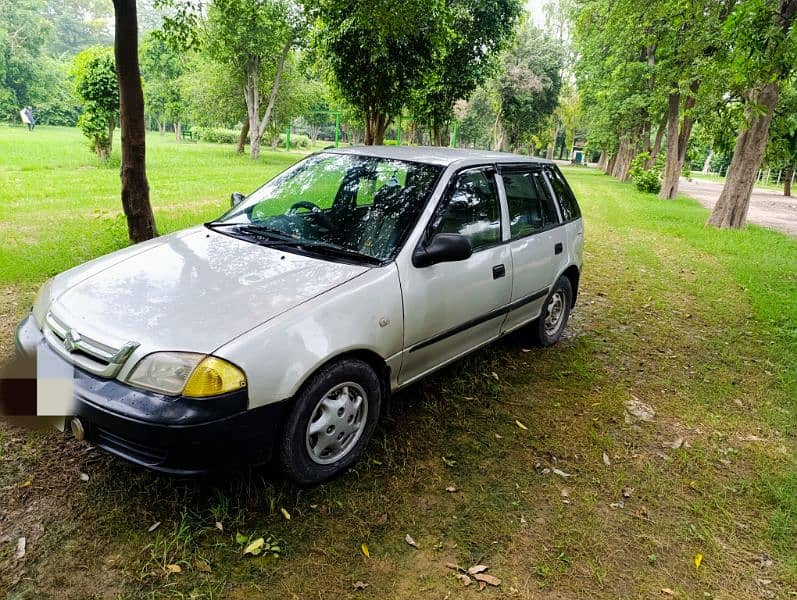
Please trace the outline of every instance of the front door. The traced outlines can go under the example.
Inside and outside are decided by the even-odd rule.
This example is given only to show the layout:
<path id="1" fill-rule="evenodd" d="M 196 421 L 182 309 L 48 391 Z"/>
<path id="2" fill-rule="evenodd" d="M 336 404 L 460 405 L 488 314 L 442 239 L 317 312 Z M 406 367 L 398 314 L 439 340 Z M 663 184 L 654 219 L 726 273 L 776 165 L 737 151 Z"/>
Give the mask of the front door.
<path id="1" fill-rule="evenodd" d="M 460 233 L 470 240 L 473 253 L 468 260 L 436 264 L 421 269 L 410 264 L 400 275 L 404 303 L 405 347 L 399 383 L 404 384 L 498 336 L 512 291 L 512 264 L 509 246 L 504 242 L 507 234 L 502 227 L 502 214 L 495 169 L 491 167 L 466 170 L 454 177 L 428 228 L 428 237 L 437 233 Z"/>

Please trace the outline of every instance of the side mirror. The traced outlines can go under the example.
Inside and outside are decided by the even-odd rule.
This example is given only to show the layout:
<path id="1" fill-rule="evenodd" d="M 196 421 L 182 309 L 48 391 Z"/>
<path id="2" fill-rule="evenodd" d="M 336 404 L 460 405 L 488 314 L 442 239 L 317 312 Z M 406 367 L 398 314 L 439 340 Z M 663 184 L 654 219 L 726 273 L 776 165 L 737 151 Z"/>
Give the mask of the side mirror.
<path id="1" fill-rule="evenodd" d="M 235 207 L 242 203 L 246 198 L 246 196 L 239 192 L 233 192 L 231 195 L 231 208 Z"/>
<path id="2" fill-rule="evenodd" d="M 472 254 L 472 248 L 469 240 L 464 236 L 460 234 L 450 233 L 437 233 L 428 243 L 420 245 L 415 251 L 413 255 L 413 265 L 419 268 L 430 266 L 438 263 L 459 261 L 468 259 Z"/>

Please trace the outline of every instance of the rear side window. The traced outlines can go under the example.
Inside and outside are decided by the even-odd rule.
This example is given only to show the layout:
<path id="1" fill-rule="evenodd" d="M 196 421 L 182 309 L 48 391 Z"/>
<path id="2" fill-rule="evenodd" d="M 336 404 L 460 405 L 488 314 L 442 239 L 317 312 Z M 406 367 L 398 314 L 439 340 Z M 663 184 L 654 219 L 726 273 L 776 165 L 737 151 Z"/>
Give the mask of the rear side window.
<path id="1" fill-rule="evenodd" d="M 442 213 L 432 227 L 439 233 L 458 233 L 468 238 L 474 251 L 501 242 L 501 226 L 500 207 L 495 180 L 491 172 L 479 170 L 466 172 L 458 176 Z"/>
<path id="2" fill-rule="evenodd" d="M 566 222 L 581 217 L 580 209 L 570 188 L 558 168 L 546 167 L 545 172 L 554 190 L 561 207 L 563 219 Z"/>
<path id="3" fill-rule="evenodd" d="M 558 221 L 554 201 L 539 169 L 532 170 L 526 169 L 502 171 L 502 178 L 506 193 L 509 212 L 511 237 L 515 239 L 557 225 Z"/>

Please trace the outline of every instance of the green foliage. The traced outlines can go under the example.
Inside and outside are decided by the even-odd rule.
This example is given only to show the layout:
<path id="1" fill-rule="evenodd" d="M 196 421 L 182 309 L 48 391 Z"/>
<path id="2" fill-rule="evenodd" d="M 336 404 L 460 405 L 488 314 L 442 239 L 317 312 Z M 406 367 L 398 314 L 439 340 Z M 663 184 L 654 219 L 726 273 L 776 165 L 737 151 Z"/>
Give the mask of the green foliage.
<path id="1" fill-rule="evenodd" d="M 239 130 L 209 127 L 195 126 L 192 130 L 193 135 L 205 142 L 223 144 L 234 144 L 238 142 L 240 134 Z"/>
<path id="2" fill-rule="evenodd" d="M 115 64 L 112 48 L 93 47 L 85 50 L 75 57 L 73 72 L 76 93 L 83 103 L 83 111 L 77 124 L 89 140 L 91 149 L 102 159 L 107 159 L 110 155 L 113 131 L 118 114 L 119 96 Z"/>
<path id="3" fill-rule="evenodd" d="M 311 141 L 308 135 L 302 134 L 291 134 L 290 141 L 292 149 L 309 149 L 311 146 Z M 285 132 L 279 135 L 278 142 L 281 147 L 285 147 L 287 138 Z"/>
<path id="4" fill-rule="evenodd" d="M 148 115 L 153 116 L 159 123 L 182 121 L 187 111 L 185 102 L 181 93 L 182 89 L 178 83 L 184 71 L 184 55 L 153 32 L 145 36 L 140 46 L 140 67 L 144 81 L 145 109 Z"/>
<path id="5" fill-rule="evenodd" d="M 629 174 L 636 187 L 640 191 L 655 194 L 659 193 L 662 184 L 661 177 L 662 174 L 660 165 L 654 165 L 654 167 L 649 169 L 645 167 L 646 163 L 650 160 L 650 152 L 642 152 L 633 159 L 630 164 Z"/>

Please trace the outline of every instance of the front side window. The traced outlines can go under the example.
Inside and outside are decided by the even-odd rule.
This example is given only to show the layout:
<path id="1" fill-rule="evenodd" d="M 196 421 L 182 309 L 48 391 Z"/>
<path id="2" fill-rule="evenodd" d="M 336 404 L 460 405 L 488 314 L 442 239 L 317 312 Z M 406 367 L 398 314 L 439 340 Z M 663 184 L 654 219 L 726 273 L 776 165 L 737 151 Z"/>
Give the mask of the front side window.
<path id="1" fill-rule="evenodd" d="M 495 179 L 492 173 L 484 170 L 466 172 L 458 176 L 441 211 L 433 224 L 433 230 L 437 233 L 458 233 L 468 238 L 474 251 L 499 243 L 501 239 L 501 224 L 500 207 Z"/>
<path id="2" fill-rule="evenodd" d="M 546 175 L 552 186 L 562 209 L 562 215 L 565 222 L 578 218 L 582 215 L 574 195 L 558 168 L 552 167 L 546 167 Z"/>
<path id="3" fill-rule="evenodd" d="M 540 170 L 518 169 L 501 172 L 506 194 L 510 220 L 510 230 L 512 239 L 522 237 L 559 224 L 553 199 Z"/>
<path id="4" fill-rule="evenodd" d="M 334 254 L 353 259 L 361 258 L 368 262 L 381 262 L 394 256 L 417 219 L 443 168 L 438 166 L 383 158 L 328 152 L 310 157 L 277 177 L 253 193 L 241 204 L 208 226 L 221 232 L 262 244 L 327 256 Z"/>

